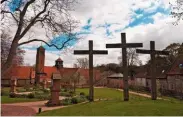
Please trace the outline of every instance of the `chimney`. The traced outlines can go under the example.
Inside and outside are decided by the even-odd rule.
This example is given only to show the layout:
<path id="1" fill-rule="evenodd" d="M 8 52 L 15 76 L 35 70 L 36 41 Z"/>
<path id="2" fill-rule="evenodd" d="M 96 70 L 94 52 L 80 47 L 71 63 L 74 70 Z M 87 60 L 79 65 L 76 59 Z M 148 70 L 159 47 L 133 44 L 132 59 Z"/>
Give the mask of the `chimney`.
<path id="1" fill-rule="evenodd" d="M 35 82 L 36 84 L 40 83 L 40 73 L 43 73 L 44 72 L 44 68 L 45 56 L 45 50 L 43 46 L 39 46 L 41 47 L 37 48 L 36 61 L 36 68 L 35 72 L 36 70 L 35 77 Z"/>

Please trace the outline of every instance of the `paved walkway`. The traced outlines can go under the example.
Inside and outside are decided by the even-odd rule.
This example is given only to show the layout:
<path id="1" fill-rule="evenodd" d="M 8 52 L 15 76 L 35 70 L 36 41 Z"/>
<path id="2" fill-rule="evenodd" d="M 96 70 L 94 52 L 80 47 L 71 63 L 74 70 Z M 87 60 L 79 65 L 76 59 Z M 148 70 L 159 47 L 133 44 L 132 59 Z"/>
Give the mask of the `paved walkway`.
<path id="1" fill-rule="evenodd" d="M 36 111 L 32 108 L 27 106 L 22 106 L 12 105 L 8 105 L 2 104 L 1 107 L 1 116 L 31 116 L 36 115 Z"/>
<path id="2" fill-rule="evenodd" d="M 2 111 L 1 109 L 2 114 L 0 115 L 5 116 L 31 116 L 36 115 L 37 112 L 38 114 L 38 109 L 41 108 L 42 108 L 42 111 L 51 110 L 52 110 L 65 107 L 65 106 L 50 107 L 46 107 L 45 104 L 48 101 L 37 101 L 35 102 L 25 102 L 19 103 L 5 104 L 1 104 L 1 107 Z M 63 99 L 66 97 L 61 97 L 61 96 L 59 97 L 61 101 Z"/>
<path id="3" fill-rule="evenodd" d="M 130 95 L 131 94 L 142 96 L 144 97 L 151 98 L 151 95 L 146 94 L 142 93 L 138 93 L 133 91 L 129 91 Z M 106 87 L 94 87 L 97 88 L 108 88 Z M 123 91 L 123 89 L 117 89 L 115 90 Z M 157 99 L 161 99 L 163 98 L 157 97 Z M 165 98 L 165 100 L 166 100 L 166 99 Z"/>

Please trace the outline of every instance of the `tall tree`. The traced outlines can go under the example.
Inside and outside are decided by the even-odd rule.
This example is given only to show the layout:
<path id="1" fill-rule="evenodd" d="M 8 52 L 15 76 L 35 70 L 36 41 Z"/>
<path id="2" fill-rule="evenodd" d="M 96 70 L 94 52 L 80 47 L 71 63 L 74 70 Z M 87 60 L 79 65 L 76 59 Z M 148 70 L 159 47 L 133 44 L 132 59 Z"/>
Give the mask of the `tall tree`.
<path id="1" fill-rule="evenodd" d="M 3 67 L 7 59 L 8 55 L 11 45 L 11 37 L 7 32 L 3 31 L 1 33 L 1 67 Z M 13 60 L 12 65 L 16 65 L 15 66 L 19 65 L 23 65 L 24 63 L 23 55 L 25 54 L 25 51 L 19 48 L 17 48 L 15 56 Z"/>
<path id="2" fill-rule="evenodd" d="M 173 23 L 176 25 L 177 25 L 180 20 L 183 20 L 183 0 L 176 0 L 175 3 L 171 3 L 172 9 L 171 14 L 175 19 L 176 17 L 176 22 Z"/>
<path id="3" fill-rule="evenodd" d="M 60 50 L 68 46 L 69 42 L 78 39 L 76 38 L 77 34 L 72 32 L 77 26 L 77 21 L 74 20 L 69 13 L 77 2 L 76 0 L 1 0 L 1 8 L 2 20 L 1 18 L 2 23 L 2 27 L 6 28 L 10 27 L 16 30 L 14 35 L 13 36 L 12 40 L 11 45 L 7 59 L 2 69 L 2 73 L 3 75 L 10 66 L 11 66 L 16 53 L 16 51 L 19 46 L 33 42 L 42 42 L 46 44 L 51 47 L 51 46 L 55 47 Z M 44 39 L 36 38 L 34 37 L 38 36 L 40 35 L 35 33 L 35 36 L 28 35 L 30 34 L 30 32 L 35 28 L 40 28 L 44 31 L 46 36 L 47 36 L 48 40 Z M 63 35 L 67 38 L 59 38 L 60 40 L 59 41 L 51 40 L 54 37 L 59 37 L 59 35 Z M 22 40 L 24 36 L 29 36 L 28 40 Z"/>
<path id="4" fill-rule="evenodd" d="M 89 60 L 86 58 L 78 58 L 76 63 L 74 65 L 75 68 L 82 68 L 86 69 L 89 68 Z"/>
<path id="5" fill-rule="evenodd" d="M 173 43 L 169 45 L 163 50 L 168 51 L 169 51 L 169 55 L 167 59 L 167 63 L 171 65 L 174 61 L 177 56 L 181 54 L 183 54 L 183 42 L 182 44 L 178 43 Z"/>
<path id="6" fill-rule="evenodd" d="M 128 66 L 141 65 L 142 61 L 141 63 L 141 60 L 139 60 L 139 55 L 137 54 L 135 49 L 131 48 L 130 48 L 128 49 L 127 50 L 127 64 Z M 117 58 L 119 59 L 120 63 L 119 63 L 121 67 L 122 65 L 122 57 Z"/>
<path id="7" fill-rule="evenodd" d="M 173 63 L 177 57 L 181 54 L 183 54 L 183 42 L 182 44 L 178 43 L 173 43 L 169 45 L 164 49 L 162 50 L 165 51 L 169 51 L 169 55 L 167 56 L 156 56 L 156 67 L 168 67 L 173 64 Z M 151 65 L 149 64 L 151 63 L 149 59 L 147 62 L 147 65 Z"/>

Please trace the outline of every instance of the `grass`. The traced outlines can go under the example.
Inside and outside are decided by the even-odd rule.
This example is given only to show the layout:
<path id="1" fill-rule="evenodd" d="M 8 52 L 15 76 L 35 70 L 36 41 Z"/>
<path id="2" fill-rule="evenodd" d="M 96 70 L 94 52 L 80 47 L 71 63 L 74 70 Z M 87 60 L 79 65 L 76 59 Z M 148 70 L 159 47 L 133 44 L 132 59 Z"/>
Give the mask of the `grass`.
<path id="1" fill-rule="evenodd" d="M 23 98 L 11 98 L 8 96 L 1 96 L 1 102 L 2 104 L 9 103 L 15 103 L 22 102 L 26 102 L 39 101 L 39 99 L 35 99 Z"/>
<path id="2" fill-rule="evenodd" d="M 22 97 L 10 98 L 9 95 L 10 91 L 10 87 L 4 87 L 0 90 L 4 92 L 4 95 L 1 96 L 1 103 L 5 104 L 6 103 L 12 103 L 27 102 L 31 102 L 36 101 L 47 100 L 47 98 L 46 97 L 50 94 L 48 93 L 44 93 L 42 92 L 41 94 L 37 94 L 36 93 L 35 98 L 32 99 L 28 98 L 20 98 Z M 25 89 L 22 87 L 17 87 L 18 90 L 19 88 L 19 90 L 24 92 Z"/>
<path id="3" fill-rule="evenodd" d="M 41 116 L 91 116 L 134 116 L 132 115 L 141 116 L 161 116 L 159 115 L 170 116 L 177 115 L 182 116 L 183 114 L 183 102 L 176 100 L 170 100 L 172 101 L 166 100 L 158 100 L 154 101 L 148 98 L 140 97 L 141 96 L 130 95 L 130 100 L 131 101 L 127 102 L 122 101 L 122 95 L 123 95 L 121 91 L 114 90 L 114 89 L 101 88 L 99 89 L 95 89 L 95 99 L 98 98 L 109 98 L 113 100 L 104 101 L 100 101 L 89 103 L 90 102 L 87 103 L 76 105 L 69 106 L 61 109 L 58 109 L 50 111 L 46 111 L 39 114 Z M 82 92 L 83 92 L 88 95 L 88 89 L 77 89 L 77 93 Z"/>
<path id="4" fill-rule="evenodd" d="M 108 98 L 112 99 L 110 98 L 117 99 L 122 99 L 122 94 L 124 94 L 120 91 L 112 89 L 104 88 L 106 89 L 102 88 L 95 88 L 94 90 L 95 98 L 94 96 L 95 99 L 102 98 Z M 86 94 L 84 95 L 89 95 L 89 89 L 87 88 L 80 88 L 82 89 L 77 89 L 76 92 L 76 94 L 80 94 L 78 93 L 83 92 Z"/>

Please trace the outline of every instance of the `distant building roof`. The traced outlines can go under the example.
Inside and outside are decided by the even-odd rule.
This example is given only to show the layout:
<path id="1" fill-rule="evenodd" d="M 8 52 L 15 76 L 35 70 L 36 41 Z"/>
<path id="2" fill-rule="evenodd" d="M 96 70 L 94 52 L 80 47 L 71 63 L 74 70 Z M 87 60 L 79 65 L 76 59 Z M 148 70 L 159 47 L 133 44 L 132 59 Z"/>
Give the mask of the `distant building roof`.
<path id="1" fill-rule="evenodd" d="M 31 78 L 33 71 L 32 73 L 33 67 L 29 66 L 15 66 L 17 67 L 10 68 L 3 77 L 3 79 L 7 79 L 13 77 L 17 77 L 17 79 L 24 79 Z"/>
<path id="2" fill-rule="evenodd" d="M 60 57 L 55 61 L 63 61 Z"/>
<path id="3" fill-rule="evenodd" d="M 113 79 L 123 78 L 123 74 L 121 73 L 116 73 L 114 74 L 113 74 L 107 77 L 108 78 L 115 78 Z"/>

